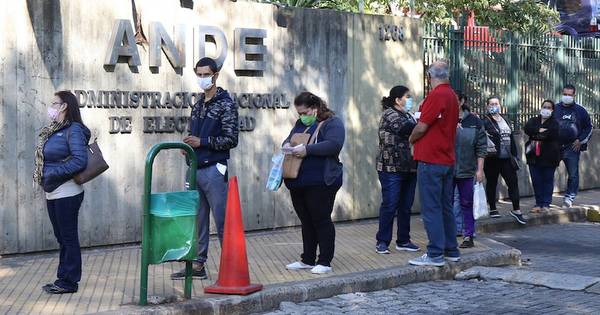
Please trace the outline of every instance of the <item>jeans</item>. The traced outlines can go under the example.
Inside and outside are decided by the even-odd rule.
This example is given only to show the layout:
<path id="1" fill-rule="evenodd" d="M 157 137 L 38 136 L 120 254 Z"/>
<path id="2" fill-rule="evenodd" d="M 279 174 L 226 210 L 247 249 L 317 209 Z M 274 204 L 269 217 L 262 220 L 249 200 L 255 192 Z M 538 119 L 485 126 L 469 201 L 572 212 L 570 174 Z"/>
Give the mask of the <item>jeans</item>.
<path id="1" fill-rule="evenodd" d="M 453 212 L 455 216 L 455 220 L 457 229 L 457 234 L 463 234 L 463 213 L 461 208 L 460 199 L 460 194 L 458 190 L 458 187 L 455 186 L 453 197 Z"/>
<path id="2" fill-rule="evenodd" d="M 334 256 L 335 242 L 335 228 L 331 218 L 336 194 L 340 187 L 336 185 L 330 186 L 320 185 L 318 186 L 313 186 L 293 188 L 290 191 L 293 206 L 301 222 L 301 228 L 303 244 L 303 252 L 301 256 L 301 261 L 306 264 L 311 265 L 315 265 L 316 260 L 318 265 L 330 266 Z M 319 256 L 317 261 L 316 255 L 317 247 L 319 247 Z"/>
<path id="3" fill-rule="evenodd" d="M 552 201 L 552 197 L 554 186 L 554 176 L 556 167 L 541 166 L 535 165 L 529 165 L 529 169 L 530 173 L 536 201 L 535 206 L 540 207 L 549 207 Z"/>
<path id="4" fill-rule="evenodd" d="M 580 152 L 576 152 L 570 148 L 568 148 L 563 151 L 562 157 L 562 161 L 564 162 L 568 174 L 567 189 L 565 193 L 565 199 L 569 199 L 570 201 L 574 201 L 579 189 L 579 168 Z"/>
<path id="5" fill-rule="evenodd" d="M 209 213 L 211 209 L 215 221 L 219 240 L 222 244 L 223 237 L 228 187 L 228 182 L 227 173 L 221 174 L 215 165 L 209 167 L 197 169 L 197 187 L 200 199 L 199 202 L 198 214 L 199 226 L 198 230 L 199 240 L 199 254 L 197 260 L 200 263 L 205 263 L 207 259 L 209 244 L 209 236 L 210 218 Z"/>
<path id="6" fill-rule="evenodd" d="M 410 218 L 411 210 L 414 200 L 417 178 L 415 173 L 403 173 L 379 172 L 379 180 L 381 184 L 382 194 L 382 201 L 379 213 L 379 229 L 376 235 L 377 244 L 384 243 L 388 247 L 392 239 L 394 217 L 397 216 L 397 237 L 396 244 L 403 245 L 410 241 Z"/>
<path id="7" fill-rule="evenodd" d="M 456 226 L 455 219 L 452 208 L 453 192 L 453 167 L 449 166 L 419 162 L 417 176 L 418 185 L 420 194 L 421 210 L 422 216 L 429 241 L 427 254 L 431 257 L 436 258 L 447 254 L 451 256 L 458 256 L 459 254 L 456 236 Z"/>
<path id="8" fill-rule="evenodd" d="M 78 213 L 84 197 L 84 192 L 75 196 L 51 200 L 47 200 L 47 207 L 50 220 L 51 221 L 55 237 L 60 245 L 59 265 L 58 265 L 56 285 L 68 290 L 77 290 L 82 271 L 82 263 L 80 245 L 78 235 Z"/>
<path id="9" fill-rule="evenodd" d="M 457 222 L 457 230 L 459 231 L 463 230 L 463 235 L 471 237 L 474 235 L 475 223 L 473 212 L 474 186 L 474 178 L 455 178 L 455 196 L 454 211 Z M 461 221 L 460 230 L 458 224 L 459 220 Z M 456 200 L 458 194 L 458 203 Z M 458 212 L 457 209 L 457 204 L 458 206 Z"/>
<path id="10" fill-rule="evenodd" d="M 486 178 L 486 197 L 491 210 L 497 210 L 496 206 L 497 186 L 499 175 L 501 175 L 507 185 L 509 196 L 512 202 L 513 210 L 520 210 L 520 196 L 519 192 L 517 172 L 509 159 L 485 158 L 484 171 Z"/>

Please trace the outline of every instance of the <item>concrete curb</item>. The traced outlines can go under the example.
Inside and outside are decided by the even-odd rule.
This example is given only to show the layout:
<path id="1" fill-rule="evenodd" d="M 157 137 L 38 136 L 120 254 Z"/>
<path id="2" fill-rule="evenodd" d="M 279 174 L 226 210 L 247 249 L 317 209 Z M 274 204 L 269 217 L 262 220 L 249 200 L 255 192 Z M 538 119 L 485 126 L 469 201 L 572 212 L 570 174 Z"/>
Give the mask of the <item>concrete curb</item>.
<path id="1" fill-rule="evenodd" d="M 583 222 L 587 221 L 589 212 L 594 211 L 598 211 L 598 207 L 594 206 L 579 206 L 566 209 L 561 209 L 555 208 L 550 210 L 550 212 L 538 214 L 531 214 L 527 215 L 528 221 L 527 225 L 522 225 L 516 222 L 512 217 L 507 214 L 500 218 L 492 219 L 486 219 L 476 224 L 477 233 L 482 234 L 486 234 L 500 232 L 508 230 L 521 229 L 533 226 L 537 226 L 549 224 L 556 224 L 574 222 Z"/>
<path id="2" fill-rule="evenodd" d="M 239 314 L 258 313 L 272 310 L 278 308 L 281 302 L 288 301 L 296 303 L 310 301 L 347 293 L 383 290 L 411 283 L 445 279 L 452 279 L 460 272 L 475 266 L 495 266 L 520 265 L 521 252 L 503 244 L 487 238 L 482 238 L 477 241 L 487 246 L 490 250 L 464 255 L 460 263 L 449 263 L 443 268 L 405 266 L 361 272 L 312 280 L 293 282 L 266 286 L 263 291 L 247 296 L 210 296 L 172 304 L 146 307 L 126 306 L 118 310 L 104 312 L 99 314 L 154 314 Z"/>

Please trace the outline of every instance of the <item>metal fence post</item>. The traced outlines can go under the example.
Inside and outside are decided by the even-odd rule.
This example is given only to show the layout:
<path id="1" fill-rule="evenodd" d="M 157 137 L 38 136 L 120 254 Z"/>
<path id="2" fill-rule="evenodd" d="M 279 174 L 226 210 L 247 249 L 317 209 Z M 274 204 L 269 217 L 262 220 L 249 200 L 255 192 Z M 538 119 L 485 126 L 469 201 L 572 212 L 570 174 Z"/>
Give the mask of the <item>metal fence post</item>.
<path id="1" fill-rule="evenodd" d="M 520 98 L 519 87 L 519 77 L 520 63 L 519 48 L 520 38 L 518 33 L 509 33 L 509 53 L 507 57 L 506 74 L 508 79 L 507 86 L 505 106 L 507 107 L 509 117 L 512 121 L 514 130 L 519 129 L 518 120 Z"/>

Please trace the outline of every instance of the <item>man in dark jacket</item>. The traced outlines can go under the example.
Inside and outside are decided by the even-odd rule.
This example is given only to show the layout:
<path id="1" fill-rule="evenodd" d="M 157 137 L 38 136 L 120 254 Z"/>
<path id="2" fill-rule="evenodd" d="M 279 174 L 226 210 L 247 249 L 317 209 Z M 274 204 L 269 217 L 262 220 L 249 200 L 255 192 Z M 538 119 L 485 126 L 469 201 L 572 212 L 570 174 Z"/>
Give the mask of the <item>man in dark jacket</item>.
<path id="1" fill-rule="evenodd" d="M 579 190 L 579 162 L 581 152 L 586 151 L 588 142 L 592 134 L 592 126 L 589 114 L 583 106 L 576 104 L 574 100 L 576 89 L 573 85 L 567 84 L 563 89 L 563 94 L 560 102 L 556 106 L 554 115 L 560 124 L 559 135 L 561 144 L 562 160 L 564 163 L 568 173 L 567 189 L 564 198 L 564 207 L 571 207 Z"/>
<path id="2" fill-rule="evenodd" d="M 203 58 L 196 64 L 195 71 L 198 79 L 198 83 L 204 93 L 192 109 L 190 129 L 191 134 L 182 140 L 194 149 L 198 161 L 197 180 L 197 188 L 200 193 L 200 205 L 198 211 L 199 223 L 199 256 L 193 267 L 193 274 L 194 278 L 207 279 L 207 274 L 204 265 L 207 259 L 209 240 L 209 208 L 213 212 L 219 239 L 222 243 L 224 226 L 228 176 L 227 169 L 231 149 L 236 147 L 238 143 L 238 109 L 227 91 L 216 85 L 219 74 L 216 62 L 210 58 Z M 171 275 L 172 279 L 185 279 L 185 269 Z"/>

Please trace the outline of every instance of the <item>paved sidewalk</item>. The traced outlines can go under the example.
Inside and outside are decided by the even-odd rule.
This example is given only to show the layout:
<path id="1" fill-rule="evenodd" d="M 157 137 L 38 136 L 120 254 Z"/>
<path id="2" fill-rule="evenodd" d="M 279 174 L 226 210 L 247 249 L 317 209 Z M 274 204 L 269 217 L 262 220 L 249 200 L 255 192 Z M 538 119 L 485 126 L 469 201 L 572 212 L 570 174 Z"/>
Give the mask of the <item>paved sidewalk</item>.
<path id="1" fill-rule="evenodd" d="M 59 296 L 45 294 L 40 287 L 54 279 L 58 261 L 57 253 L 30 255 L 0 259 L 0 314 L 28 313 L 33 314 L 77 314 L 98 312 L 118 309 L 122 306 L 135 304 L 138 300 L 139 288 L 139 246 L 86 250 L 83 254 L 83 276 L 78 293 Z M 268 285 L 329 277 L 313 275 L 306 271 L 288 271 L 283 267 L 288 263 L 297 260 L 302 249 L 300 230 L 296 228 L 283 230 L 251 233 L 247 234 L 247 248 L 252 282 Z M 332 264 L 334 271 L 333 276 L 406 265 L 408 260 L 421 254 L 392 251 L 391 255 L 377 255 L 374 251 L 374 238 L 378 223 L 374 220 L 363 221 L 337 224 L 336 255 Z M 179 263 L 168 263 L 150 267 L 149 294 L 162 297 L 183 296 L 183 281 L 172 281 L 169 277 L 170 273 L 177 271 L 184 265 Z M 202 296 L 204 286 L 210 285 L 216 280 L 220 253 L 217 243 L 213 239 L 207 264 L 210 280 L 194 280 L 193 297 Z M 425 249 L 427 240 L 420 217 L 414 216 L 412 226 L 412 237 L 414 242 Z M 588 191 L 581 194 L 579 201 L 590 205 L 599 204 L 598 191 Z M 477 248 L 463 251 L 464 255 L 489 250 L 486 246 L 477 241 Z M 531 200 L 526 198 L 523 202 L 525 210 Z M 499 207 L 508 207 L 503 202 Z"/>

